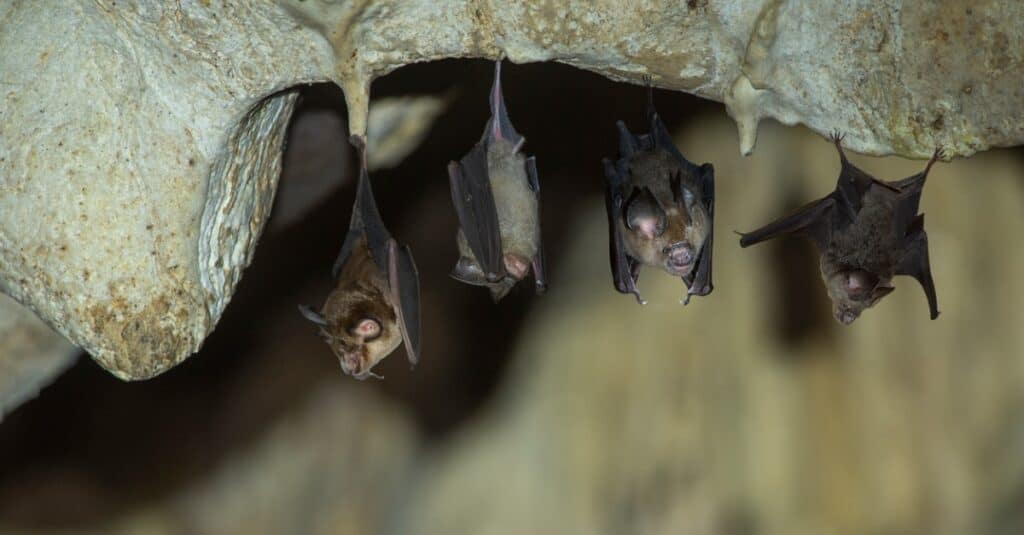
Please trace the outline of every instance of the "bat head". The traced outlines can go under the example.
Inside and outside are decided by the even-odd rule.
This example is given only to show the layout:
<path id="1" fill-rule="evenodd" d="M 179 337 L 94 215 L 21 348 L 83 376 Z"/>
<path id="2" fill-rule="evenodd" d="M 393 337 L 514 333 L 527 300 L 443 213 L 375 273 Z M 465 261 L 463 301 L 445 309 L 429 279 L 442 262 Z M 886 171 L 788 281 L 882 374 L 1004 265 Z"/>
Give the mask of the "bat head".
<path id="1" fill-rule="evenodd" d="M 864 310 L 873 306 L 881 299 L 892 292 L 894 288 L 889 282 L 868 271 L 860 269 L 841 269 L 825 277 L 827 291 L 833 303 L 833 315 L 841 323 L 847 326 L 857 319 Z"/>
<path id="2" fill-rule="evenodd" d="M 338 359 L 344 373 L 361 380 L 373 375 L 372 368 L 397 348 L 402 340 L 396 313 L 380 291 L 374 288 L 351 287 L 336 289 L 328 298 L 321 314 L 302 306 L 303 315 L 319 326 L 319 332 Z"/>
<path id="3" fill-rule="evenodd" d="M 624 205 L 623 223 L 627 231 L 625 235 L 630 254 L 639 259 L 645 264 L 657 267 L 675 276 L 685 277 L 693 271 L 710 228 L 710 215 L 696 193 L 681 183 L 680 175 L 670 176 L 671 193 L 665 188 L 665 203 L 648 187 L 635 188 L 633 192 Z"/>

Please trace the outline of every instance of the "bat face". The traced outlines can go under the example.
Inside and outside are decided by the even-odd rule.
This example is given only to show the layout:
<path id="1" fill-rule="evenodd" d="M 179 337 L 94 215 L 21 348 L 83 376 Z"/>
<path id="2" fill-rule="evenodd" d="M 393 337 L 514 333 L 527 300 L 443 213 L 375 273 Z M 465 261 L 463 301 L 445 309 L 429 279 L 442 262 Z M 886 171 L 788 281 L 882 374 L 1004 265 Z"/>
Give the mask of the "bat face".
<path id="1" fill-rule="evenodd" d="M 898 181 L 888 182 L 876 179 L 851 164 L 846 158 L 841 145 L 842 136 L 834 134 L 833 141 L 839 153 L 842 166 L 835 190 L 827 196 L 812 202 L 791 214 L 741 236 L 740 245 L 745 247 L 784 235 L 797 235 L 811 239 L 819 251 L 821 272 L 837 321 L 845 325 L 853 323 L 863 311 L 873 306 L 895 289 L 891 281 L 895 275 L 907 275 L 915 278 L 924 290 L 928 303 L 930 318 L 934 320 L 939 316 L 935 289 L 930 270 L 927 235 L 924 230 L 924 215 L 918 213 L 920 199 L 929 169 L 943 154 L 937 150 L 922 172 Z"/>
<path id="2" fill-rule="evenodd" d="M 402 340 L 397 323 L 397 315 L 394 307 L 384 290 L 384 278 L 367 254 L 352 254 L 349 263 L 343 267 L 337 288 L 328 296 L 323 308 L 323 315 L 327 324 L 321 331 L 345 372 L 358 378 L 367 376 L 373 367 L 397 348 Z M 364 244 L 361 251 L 367 251 Z"/>
<path id="3" fill-rule="evenodd" d="M 661 269 L 672 275 L 681 277 L 689 276 L 695 267 L 698 253 L 703 248 L 709 229 L 710 216 L 701 199 L 692 189 L 682 184 L 681 171 L 666 152 L 657 151 L 652 153 L 641 153 L 630 160 L 630 170 L 635 184 L 639 184 L 627 200 L 619 223 L 624 236 L 627 254 L 644 264 Z"/>
<path id="4" fill-rule="evenodd" d="M 634 295 L 639 303 L 644 304 L 637 287 L 640 266 L 649 265 L 681 278 L 687 287 L 685 305 L 693 295 L 707 296 L 712 292 L 713 221 L 714 217 L 714 170 L 712 164 L 695 165 L 681 155 L 653 106 L 653 88 L 648 84 L 648 133 L 634 136 L 620 120 L 616 125 L 619 132 L 619 156 L 617 160 L 604 159 L 606 187 L 605 196 L 609 227 L 609 252 L 614 285 L 617 291 Z"/>
<path id="5" fill-rule="evenodd" d="M 339 360 L 344 372 L 359 379 L 375 376 L 371 369 L 404 342 L 410 363 L 415 364 L 418 360 L 420 341 L 419 276 L 408 246 L 398 244 L 385 227 L 376 206 L 369 180 L 366 162 L 365 140 L 354 135 L 351 142 L 360 152 L 361 168 L 352 216 L 348 232 L 332 271 L 336 284 L 319 313 L 301 305 L 298 310 L 309 320 L 318 325 L 319 331 Z"/>
<path id="6" fill-rule="evenodd" d="M 336 287 L 329 295 L 320 313 L 304 310 L 305 316 L 319 325 L 320 333 L 337 357 L 344 372 L 358 379 L 363 379 L 372 375 L 372 368 L 396 349 L 402 341 L 396 310 L 387 293 L 386 281 L 373 262 L 364 240 L 360 240 L 341 269 Z"/>
<path id="7" fill-rule="evenodd" d="M 822 261 L 822 276 L 826 286 L 827 292 L 833 304 L 833 314 L 836 320 L 845 325 L 849 325 L 858 318 L 863 311 L 873 306 L 884 297 L 894 290 L 889 280 L 884 280 L 872 273 L 862 269 L 853 269 L 833 270 L 824 255 Z"/>
<path id="8" fill-rule="evenodd" d="M 515 131 L 508 119 L 500 85 L 500 62 L 497 62 L 490 98 L 492 115 L 481 139 L 461 161 L 449 163 L 449 175 L 453 202 L 460 222 L 457 240 L 460 256 L 451 274 L 453 278 L 469 284 L 488 287 L 495 302 L 504 297 L 516 283 L 526 277 L 532 267 L 538 293 L 543 293 L 545 288 L 539 217 L 539 183 L 534 159 L 519 152 L 525 139 Z"/>

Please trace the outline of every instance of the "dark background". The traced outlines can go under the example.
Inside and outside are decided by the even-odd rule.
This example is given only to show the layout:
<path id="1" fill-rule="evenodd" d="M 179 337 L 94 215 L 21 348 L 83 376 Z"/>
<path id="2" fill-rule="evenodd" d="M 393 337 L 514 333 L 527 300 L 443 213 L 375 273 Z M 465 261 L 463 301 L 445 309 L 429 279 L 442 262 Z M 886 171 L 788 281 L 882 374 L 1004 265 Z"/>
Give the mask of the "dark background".
<path id="1" fill-rule="evenodd" d="M 459 158 L 478 140 L 489 113 L 486 99 L 494 64 L 478 60 L 449 60 L 405 67 L 373 83 L 373 97 L 454 92 L 455 100 L 432 127 L 428 139 L 396 168 L 373 173 L 379 206 L 394 235 L 413 246 L 423 288 L 424 353 L 418 369 L 410 370 L 401 349 L 376 368 L 387 380 L 357 383 L 342 374 L 335 357 L 294 309 L 299 302 L 318 303 L 329 290 L 329 269 L 341 244 L 354 192 L 351 182 L 326 198 L 297 224 L 265 233 L 229 307 L 200 352 L 156 379 L 135 383 L 121 382 L 84 357 L 34 400 L 13 411 L 0 426 L 0 516 L 5 525 L 46 526 L 95 524 L 114 514 L 169 495 L 226 458 L 301 401 L 318 381 L 340 381 L 384 392 L 411 413 L 430 445 L 446 437 L 487 401 L 508 365 L 509 351 L 534 300 L 530 284 L 520 285 L 496 307 L 485 290 L 455 283 L 447 274 L 456 259 L 454 236 L 456 225 L 445 172 L 447 161 Z M 527 138 L 526 152 L 537 157 L 542 186 L 543 235 L 552 285 L 558 285 L 559 248 L 567 241 L 567 223 L 582 209 L 603 203 L 602 157 L 615 155 L 617 143 L 614 121 L 622 119 L 634 130 L 643 129 L 646 99 L 643 87 L 612 82 L 598 75 L 555 63 L 516 65 L 506 62 L 502 72 L 506 100 L 514 126 Z M 656 91 L 656 106 L 670 130 L 705 113 L 723 113 L 721 105 L 681 93 Z M 296 117 L 311 110 L 330 109 L 345 117 L 344 100 L 338 87 L 322 84 L 303 88 Z M 804 247 L 781 257 L 785 272 L 797 279 L 816 267 Z M 805 315 L 779 314 L 780 322 L 795 335 L 812 324 Z M 791 296 L 820 289 L 791 283 Z M 594 262 L 607 263 L 607 250 L 594 251 Z M 607 286 L 594 291 L 613 291 L 610 278 Z"/>

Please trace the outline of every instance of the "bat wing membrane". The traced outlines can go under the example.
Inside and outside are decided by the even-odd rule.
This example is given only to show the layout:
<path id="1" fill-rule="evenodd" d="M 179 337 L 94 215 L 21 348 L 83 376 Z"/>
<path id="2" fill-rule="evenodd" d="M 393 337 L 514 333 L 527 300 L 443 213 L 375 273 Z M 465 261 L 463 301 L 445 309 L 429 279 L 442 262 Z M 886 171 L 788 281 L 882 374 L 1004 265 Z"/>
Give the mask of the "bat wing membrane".
<path id="1" fill-rule="evenodd" d="M 532 268 L 534 273 L 536 294 L 545 294 L 547 285 L 545 260 L 542 236 L 538 235 L 537 251 L 536 255 L 532 260 Z M 540 216 L 540 191 L 539 178 L 536 166 L 536 161 L 535 157 L 530 157 L 525 160 L 526 173 L 530 188 L 536 196 L 537 200 L 538 220 Z"/>
<path id="2" fill-rule="evenodd" d="M 619 222 L 623 214 L 624 195 L 623 188 L 628 183 L 628 179 L 625 175 L 626 171 L 619 168 L 618 162 L 614 163 L 605 158 L 604 163 L 606 182 L 606 207 L 609 229 L 609 253 L 614 285 L 619 293 L 629 293 L 634 295 L 639 303 L 644 303 L 637 288 L 634 273 L 634 268 L 626 252 L 624 240 L 619 226 Z"/>
<path id="3" fill-rule="evenodd" d="M 833 216 L 837 202 L 832 195 L 806 205 L 792 214 L 779 219 L 748 233 L 741 233 L 740 246 L 746 247 L 787 234 L 795 234 L 809 237 L 816 243 L 820 250 L 826 250 L 830 240 L 833 223 Z"/>
<path id="4" fill-rule="evenodd" d="M 449 167 L 449 176 L 453 201 L 462 231 L 487 280 L 495 281 L 505 276 L 505 271 L 502 256 L 502 244 L 496 206 L 488 175 L 486 149 L 483 144 L 478 144 L 459 162 L 450 162 Z"/>
<path id="5" fill-rule="evenodd" d="M 391 299 L 398 317 L 398 322 L 410 364 L 415 365 L 418 361 L 421 347 L 420 296 L 418 272 L 408 245 L 400 245 L 393 239 L 388 242 L 388 276 Z"/>
<path id="6" fill-rule="evenodd" d="M 914 220 L 906 236 L 904 244 L 904 255 L 896 270 L 896 274 L 911 276 L 917 280 L 925 293 L 929 307 L 930 319 L 935 320 L 939 314 L 936 293 L 930 267 L 927 235 L 924 230 L 924 215 L 919 215 Z"/>
<path id="7" fill-rule="evenodd" d="M 683 279 L 688 288 L 684 304 L 688 304 L 690 297 L 694 295 L 705 296 L 713 291 L 712 276 L 713 232 L 715 191 L 714 184 L 714 170 L 712 164 L 704 164 L 698 168 L 698 180 L 702 201 L 708 214 L 709 222 L 708 232 L 703 245 L 698 255 L 696 267 Z"/>

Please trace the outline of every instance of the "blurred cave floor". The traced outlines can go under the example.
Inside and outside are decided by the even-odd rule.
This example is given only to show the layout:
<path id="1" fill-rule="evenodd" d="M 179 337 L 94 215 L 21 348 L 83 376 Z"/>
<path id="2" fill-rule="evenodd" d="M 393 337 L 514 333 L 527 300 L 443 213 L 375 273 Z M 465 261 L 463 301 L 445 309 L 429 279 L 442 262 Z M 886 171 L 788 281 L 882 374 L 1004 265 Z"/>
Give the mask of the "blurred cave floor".
<path id="1" fill-rule="evenodd" d="M 715 294 L 683 309 L 672 306 L 682 284 L 647 270 L 639 283 L 659 301 L 644 309 L 614 292 L 608 273 L 600 159 L 616 152 L 616 119 L 636 130 L 643 126 L 644 90 L 558 64 L 507 65 L 503 78 L 511 119 L 538 160 L 551 292 L 538 299 L 524 283 L 496 308 L 485 291 L 458 284 L 446 275 L 456 257 L 446 166 L 476 142 L 487 118 L 491 63 L 465 60 L 408 66 L 374 83 L 374 97 L 454 92 L 454 101 L 433 125 L 425 142 L 397 167 L 372 173 L 380 208 L 394 235 L 413 246 L 423 286 L 425 344 L 422 363 L 413 371 L 398 351 L 378 368 L 387 380 L 358 382 L 343 376 L 328 349 L 295 310 L 297 303 L 318 303 L 329 289 L 329 271 L 347 225 L 353 190 L 328 188 L 321 200 L 293 224 L 275 226 L 276 210 L 228 311 L 199 354 L 155 380 L 123 384 L 85 358 L 0 425 L 0 527 L 30 531 L 53 528 L 165 526 L 165 518 L 137 518 L 138 512 L 178 508 L 203 518 L 187 532 L 233 532 L 238 524 L 217 524 L 216 515 L 182 496 L 201 486 L 207 494 L 239 482 L 257 488 L 292 484 L 298 497 L 306 480 L 245 475 L 246 461 L 309 462 L 302 474 L 324 469 L 314 490 L 364 508 L 340 508 L 322 525 L 301 526 L 298 532 L 409 532 L 401 524 L 419 518 L 434 526 L 479 528 L 481 520 L 508 518 L 481 497 L 467 498 L 468 511 L 441 517 L 453 503 L 411 504 L 405 521 L 381 519 L 411 500 L 397 480 L 412 465 L 427 458 L 443 490 L 464 479 L 453 466 L 462 452 L 494 472 L 484 452 L 539 446 L 511 430 L 548 434 L 541 422 L 513 424 L 507 420 L 547 418 L 572 455 L 536 454 L 536 459 L 576 463 L 578 471 L 598 460 L 621 468 L 568 479 L 564 490 L 576 500 L 557 525 L 575 532 L 674 532 L 684 516 L 692 533 L 786 533 L 787 517 L 808 518 L 798 504 L 818 486 L 856 479 L 841 462 L 851 456 L 863 461 L 875 442 L 861 435 L 929 413 L 928 399 L 958 413 L 952 421 L 963 427 L 980 413 L 1005 414 L 1008 446 L 988 427 L 976 434 L 991 451 L 1024 451 L 1024 376 L 1018 374 L 1024 341 L 1006 330 L 1021 316 L 1010 307 L 990 309 L 1010 317 L 989 321 L 984 305 L 1022 297 L 1020 282 L 1008 280 L 1022 253 L 994 267 L 983 258 L 955 260 L 1018 241 L 1011 230 L 994 229 L 981 246 L 944 218 L 967 226 L 956 199 L 966 199 L 969 214 L 1001 201 L 988 217 L 992 224 L 1023 201 L 1018 151 L 1002 151 L 936 167 L 923 199 L 935 259 L 955 259 L 935 268 L 943 317 L 923 324 L 923 297 L 912 280 L 897 280 L 898 292 L 845 332 L 832 324 L 812 247 L 789 241 L 739 254 L 730 230 L 747 229 L 830 190 L 838 165 L 830 144 L 805 132 L 764 124 L 756 156 L 742 159 L 721 105 L 659 90 L 655 103 L 670 129 L 688 128 L 681 150 L 694 161 L 715 163 L 720 188 Z M 725 467 L 700 455 L 723 443 L 758 444 L 758 428 L 779 421 L 772 445 L 800 446 L 799 438 L 779 438 L 803 420 L 825 424 L 805 459 L 823 469 L 811 482 L 750 476 L 750 466 Z M 997 518 L 984 532 L 1015 534 L 1024 504 L 1021 460 L 991 489 L 963 483 L 924 505 L 890 506 L 894 520 L 861 532 L 900 533 L 931 507 L 1007 496 L 988 511 L 962 504 L 949 518 Z M 585 428 L 601 417 L 640 435 L 661 406 L 683 438 L 666 431 L 646 449 L 625 438 L 616 453 L 587 442 L 610 437 L 595 431 L 572 440 L 573 422 Z M 819 516 L 856 530 L 869 503 L 856 498 L 871 485 L 821 492 Z M 991 378 L 964 381 L 976 400 L 959 406 L 947 389 L 961 360 L 977 356 Z M 340 91 L 326 84 L 305 88 L 297 115 L 330 111 L 345 115 Z M 919 363 L 895 338 L 928 339 L 947 342 L 934 366 Z M 592 371 L 574 356 L 598 327 L 619 361 L 595 354 Z M 894 500 L 918 496 L 917 469 L 889 460 L 898 485 Z M 974 160 L 1016 166 L 1017 179 L 961 175 Z M 931 450 L 914 441 L 937 437 L 930 427 L 895 443 L 902 461 Z M 287 150 L 323 155 L 338 150 L 339 132 Z M 573 413 L 553 411 L 543 400 L 559 388 L 572 390 Z M 868 424 L 848 423 L 863 396 L 874 396 Z M 581 503 L 626 503 L 614 518 L 605 518 Z M 799 409 L 799 400 L 773 401 L 785 386 L 819 404 Z M 798 498 L 764 498 L 775 484 L 796 486 Z M 984 455 L 985 448 L 965 439 L 954 448 L 960 456 Z M 735 447 L 722 449 L 721 459 L 765 460 Z M 774 449 L 765 455 L 780 461 L 774 471 L 794 470 L 794 460 Z M 900 406 L 878 407 L 901 383 L 907 391 Z M 640 482 L 652 469 L 670 479 L 646 490 Z M 869 353 L 877 356 L 854 371 L 842 359 Z M 712 333 L 742 338 L 748 345 L 715 345 Z M 331 170 L 340 182 L 350 160 L 335 158 Z M 281 191 L 305 177 L 284 169 Z M 536 514 L 525 497 L 506 510 Z M 894 166 L 908 176 L 924 162 L 899 162 Z M 505 443 L 472 447 L 491 431 Z M 936 483 L 972 475 L 958 472 L 930 476 Z M 977 188 L 950 189 L 953 179 L 977 181 Z M 619 463 L 623 450 L 650 462 Z M 881 170 L 883 160 L 860 158 L 868 170 Z M 605 309 L 624 318 L 587 321 Z M 816 519 L 787 532 L 812 534 Z M 293 452 L 295 460 L 265 444 L 270 440 Z M 705 463 L 727 473 L 711 475 L 699 471 Z M 970 342 L 982 335 L 991 337 L 988 345 Z M 675 353 L 690 355 L 672 367 Z M 532 488 L 521 481 L 509 493 Z M 742 504 L 722 511 L 719 502 Z M 329 484 L 326 474 L 348 482 Z"/>

